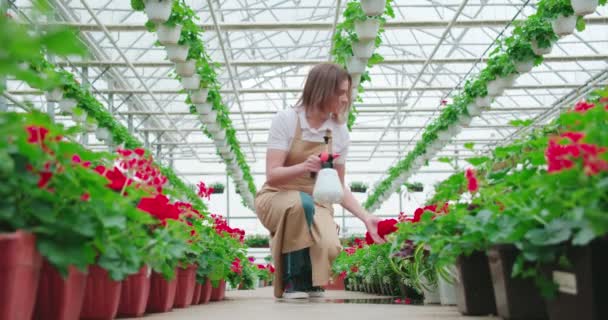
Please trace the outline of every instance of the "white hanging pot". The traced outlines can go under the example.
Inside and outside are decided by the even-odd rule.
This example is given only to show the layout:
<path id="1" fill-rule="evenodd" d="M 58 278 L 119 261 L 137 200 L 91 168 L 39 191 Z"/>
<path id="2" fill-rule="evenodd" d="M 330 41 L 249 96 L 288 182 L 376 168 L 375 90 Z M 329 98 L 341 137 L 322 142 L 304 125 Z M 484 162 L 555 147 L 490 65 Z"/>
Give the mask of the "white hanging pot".
<path id="1" fill-rule="evenodd" d="M 519 61 L 514 63 L 516 71 L 520 73 L 521 74 L 529 72 L 533 69 L 534 65 L 534 60 L 530 60 L 526 61 Z"/>
<path id="2" fill-rule="evenodd" d="M 571 4 L 574 11 L 576 15 L 581 16 L 594 13 L 600 1 L 596 0 L 571 0 Z"/>
<path id="3" fill-rule="evenodd" d="M 489 81 L 487 84 L 487 90 L 488 96 L 492 96 L 493 97 L 501 95 L 504 91 L 504 82 L 499 80 L 500 79 L 494 79 L 496 80 Z"/>
<path id="4" fill-rule="evenodd" d="M 182 77 L 189 77 L 193 75 L 195 73 L 196 69 L 196 61 L 191 59 L 184 62 L 180 62 L 176 63 L 176 73 Z"/>
<path id="5" fill-rule="evenodd" d="M 182 25 L 170 26 L 160 24 L 157 30 L 157 36 L 158 40 L 162 45 L 166 45 L 177 44 L 179 40 L 182 29 Z"/>
<path id="6" fill-rule="evenodd" d="M 202 121 L 207 124 L 209 124 L 216 123 L 217 115 L 217 111 L 212 110 L 212 111 L 202 115 Z"/>
<path id="7" fill-rule="evenodd" d="M 371 40 L 366 41 L 362 41 L 360 40 L 359 42 L 355 42 L 352 44 L 352 48 L 354 56 L 360 59 L 370 59 L 373 54 L 375 47 L 375 41 Z"/>
<path id="8" fill-rule="evenodd" d="M 167 45 L 165 48 L 167 52 L 168 58 L 171 61 L 176 63 L 179 62 L 185 62 L 187 58 L 189 49 L 189 45 Z"/>
<path id="9" fill-rule="evenodd" d="M 351 74 L 352 82 L 352 87 L 354 93 L 357 89 L 360 83 L 361 78 L 361 74 L 353 74 L 352 76 Z"/>
<path id="10" fill-rule="evenodd" d="M 317 174 L 315 185 L 313 191 L 313 197 L 315 201 L 326 204 L 336 204 L 342 202 L 343 192 L 343 188 L 339 178 L 336 170 L 332 168 L 325 168 L 320 170 Z"/>
<path id="11" fill-rule="evenodd" d="M 467 110 L 468 114 L 472 117 L 476 117 L 480 115 L 481 115 L 481 108 L 478 103 L 474 104 L 470 104 L 467 106 Z M 478 98 L 476 99 L 480 99 L 482 98 Z"/>
<path id="12" fill-rule="evenodd" d="M 222 157 L 223 157 L 225 161 L 232 161 L 234 159 L 234 155 L 230 152 L 226 154 L 223 154 Z"/>
<path id="13" fill-rule="evenodd" d="M 386 5 L 386 0 L 361 0 L 361 6 L 363 10 L 367 16 L 376 16 L 381 15 L 384 13 Z"/>
<path id="14" fill-rule="evenodd" d="M 443 130 L 438 132 L 438 139 L 442 141 L 449 141 L 452 137 L 449 132 L 448 130 Z"/>
<path id="15" fill-rule="evenodd" d="M 508 76 L 499 78 L 496 80 L 500 81 L 503 88 L 503 91 L 514 86 L 519 74 L 509 74 Z"/>
<path id="16" fill-rule="evenodd" d="M 156 23 L 162 23 L 167 21 L 171 15 L 173 0 L 145 0 L 145 12 L 148 17 L 148 19 Z"/>
<path id="17" fill-rule="evenodd" d="M 492 101 L 492 97 L 489 94 L 484 97 L 477 97 L 475 101 L 475 105 L 479 108 L 492 106 L 491 105 Z M 473 116 L 470 112 L 469 114 Z M 469 107 L 470 106 L 466 107 L 469 108 Z"/>
<path id="18" fill-rule="evenodd" d="M 74 108 L 76 107 L 78 103 L 75 99 L 69 98 L 63 98 L 59 103 L 59 110 L 60 108 L 61 112 L 72 113 Z"/>
<path id="19" fill-rule="evenodd" d="M 450 271 L 448 274 L 449 281 L 446 280 L 438 274 L 438 285 L 440 300 L 441 305 L 456 305 L 458 302 L 458 292 L 456 288 L 457 281 L 456 277 L 452 276 L 452 274 L 456 274 L 456 269 L 453 265 L 448 268 Z"/>
<path id="20" fill-rule="evenodd" d="M 184 89 L 189 90 L 195 90 L 199 88 L 200 82 L 200 75 L 196 74 L 195 74 L 190 77 L 185 77 L 181 79 L 181 82 Z"/>
<path id="21" fill-rule="evenodd" d="M 377 19 L 369 19 L 362 21 L 355 21 L 355 30 L 360 41 L 361 40 L 375 40 L 377 36 L 380 26 L 380 21 Z"/>
<path id="22" fill-rule="evenodd" d="M 358 74 L 358 75 L 362 74 L 365 70 L 367 62 L 367 60 L 363 60 L 353 56 L 350 56 L 347 62 L 347 69 L 350 74 Z"/>
<path id="23" fill-rule="evenodd" d="M 226 147 L 228 146 L 228 144 L 226 140 L 222 139 L 215 139 L 215 134 L 214 136 L 214 144 L 217 148 Z M 220 132 L 219 130 L 218 132 Z"/>
<path id="24" fill-rule="evenodd" d="M 243 175 L 242 171 L 238 171 L 234 173 L 233 176 L 236 180 L 242 181 L 243 177 Z"/>
<path id="25" fill-rule="evenodd" d="M 462 129 L 463 128 L 459 125 L 457 124 L 453 124 L 448 127 L 448 131 L 452 138 L 456 137 L 457 135 L 461 133 Z"/>
<path id="26" fill-rule="evenodd" d="M 79 115 L 75 113 L 73 113 L 71 114 L 73 121 L 80 124 L 85 122 L 87 118 L 87 116 L 86 112 L 83 112 L 83 113 Z"/>
<path id="27" fill-rule="evenodd" d="M 213 135 L 214 135 L 221 130 L 221 127 L 216 123 L 208 123 L 206 126 L 207 131 Z"/>
<path id="28" fill-rule="evenodd" d="M 226 138 L 226 131 L 222 130 L 220 131 L 214 136 L 214 140 L 225 140 Z"/>
<path id="29" fill-rule="evenodd" d="M 96 135 L 97 140 L 104 141 L 109 141 L 111 137 L 111 133 L 110 132 L 107 128 L 99 127 L 98 127 L 95 132 L 95 137 Z"/>
<path id="30" fill-rule="evenodd" d="M 212 110 L 212 105 L 209 103 L 203 103 L 199 104 L 195 104 L 195 107 L 198 113 L 201 114 L 207 114 L 211 112 Z"/>
<path id="31" fill-rule="evenodd" d="M 58 87 L 59 88 L 55 88 L 50 91 L 45 92 L 45 95 L 47 102 L 58 102 L 62 100 L 63 96 L 63 91 L 62 89 Z"/>
<path id="32" fill-rule="evenodd" d="M 208 95 L 209 91 L 210 90 L 206 88 L 202 88 L 195 91 L 191 93 L 190 98 L 191 102 L 194 104 L 203 104 L 207 102 Z M 200 81 L 199 79 L 199 83 L 200 85 Z"/>
<path id="33" fill-rule="evenodd" d="M 96 121 L 90 121 L 88 118 L 85 122 L 86 126 L 86 129 L 89 131 L 95 131 L 98 127 L 98 125 Z"/>
<path id="34" fill-rule="evenodd" d="M 472 117 L 468 115 L 464 114 L 461 114 L 458 120 L 458 123 L 463 127 L 468 127 L 472 121 Z"/>
<path id="35" fill-rule="evenodd" d="M 573 15 L 566 17 L 560 14 L 557 18 L 551 21 L 553 31 L 559 36 L 565 36 L 573 33 L 575 28 L 576 28 L 577 16 Z"/>
<path id="36" fill-rule="evenodd" d="M 231 153 L 232 150 L 231 150 L 230 146 L 227 145 L 225 146 L 218 147 L 218 150 L 221 155 L 227 154 Z"/>
<path id="37" fill-rule="evenodd" d="M 531 42 L 531 46 L 533 51 L 536 55 L 543 55 L 551 53 L 552 49 L 552 46 L 550 46 L 546 48 L 539 48 L 536 40 L 532 40 Z"/>

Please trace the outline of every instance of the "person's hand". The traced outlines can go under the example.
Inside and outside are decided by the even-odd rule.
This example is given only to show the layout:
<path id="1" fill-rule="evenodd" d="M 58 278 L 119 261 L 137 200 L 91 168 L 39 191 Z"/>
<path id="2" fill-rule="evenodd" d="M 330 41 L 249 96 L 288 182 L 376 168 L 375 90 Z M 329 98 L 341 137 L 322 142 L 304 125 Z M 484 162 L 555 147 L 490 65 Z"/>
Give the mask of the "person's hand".
<path id="1" fill-rule="evenodd" d="M 322 163 L 320 158 L 316 155 L 310 155 L 305 161 L 301 163 L 306 172 L 317 172 L 321 170 L 321 167 Z"/>
<path id="2" fill-rule="evenodd" d="M 368 215 L 365 219 L 364 222 L 367 229 L 367 230 L 374 241 L 375 243 L 380 244 L 387 242 L 383 239 L 383 238 L 379 236 L 378 231 L 378 224 L 380 220 L 380 218 L 376 216 L 372 215 Z"/>

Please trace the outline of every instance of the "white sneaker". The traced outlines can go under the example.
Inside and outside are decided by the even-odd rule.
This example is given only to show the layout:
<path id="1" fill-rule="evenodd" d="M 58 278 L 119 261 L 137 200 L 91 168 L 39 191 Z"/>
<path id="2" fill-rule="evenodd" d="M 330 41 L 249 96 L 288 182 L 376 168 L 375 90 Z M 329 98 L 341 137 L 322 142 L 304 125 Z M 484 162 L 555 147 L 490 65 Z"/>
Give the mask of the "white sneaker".
<path id="1" fill-rule="evenodd" d="M 297 291 L 293 291 L 295 292 L 284 292 L 282 298 L 285 299 L 305 299 L 309 298 L 309 294 L 308 294 L 305 292 Z"/>
<path id="2" fill-rule="evenodd" d="M 309 298 L 323 298 L 325 296 L 325 292 L 323 291 L 310 291 L 308 292 L 307 293 Z"/>

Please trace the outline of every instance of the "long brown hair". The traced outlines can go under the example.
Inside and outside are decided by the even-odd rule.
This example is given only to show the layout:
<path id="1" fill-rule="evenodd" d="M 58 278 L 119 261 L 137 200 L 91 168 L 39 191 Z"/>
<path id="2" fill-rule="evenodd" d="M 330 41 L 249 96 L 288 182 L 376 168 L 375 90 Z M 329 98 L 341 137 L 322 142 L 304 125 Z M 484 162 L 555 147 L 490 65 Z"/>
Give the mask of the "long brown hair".
<path id="1" fill-rule="evenodd" d="M 323 63 L 315 66 L 311 69 L 307 77 L 302 94 L 296 105 L 304 107 L 307 113 L 313 110 L 322 110 L 323 106 L 326 105 L 330 98 L 334 97 L 343 81 L 348 80 L 349 84 L 348 95 L 349 102 L 345 110 L 340 115 L 333 115 L 335 120 L 343 124 L 348 117 L 348 113 L 351 104 L 352 86 L 352 79 L 349 73 L 339 65 L 331 63 Z"/>

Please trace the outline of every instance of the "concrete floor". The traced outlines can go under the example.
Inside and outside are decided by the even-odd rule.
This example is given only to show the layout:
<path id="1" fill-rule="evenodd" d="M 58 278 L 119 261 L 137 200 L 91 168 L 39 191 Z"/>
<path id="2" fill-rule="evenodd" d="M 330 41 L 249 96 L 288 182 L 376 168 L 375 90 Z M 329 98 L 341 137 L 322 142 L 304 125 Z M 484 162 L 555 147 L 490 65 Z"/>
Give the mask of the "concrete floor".
<path id="1" fill-rule="evenodd" d="M 386 320 L 390 319 L 435 320 L 477 319 L 475 320 L 499 319 L 495 317 L 469 317 L 461 316 L 455 307 L 393 304 L 394 300 L 379 296 L 356 292 L 336 291 L 326 291 L 325 299 L 313 299 L 294 302 L 275 299 L 272 294 L 272 288 L 264 288 L 255 290 L 227 291 L 227 300 L 220 302 L 215 302 L 205 305 L 195 306 L 184 309 L 174 309 L 171 313 L 157 314 L 151 314 L 139 319 L 162 320 L 237 319 L 292 320 L 316 320 L 327 319 L 336 320 L 345 319 L 352 320 L 363 319 Z"/>

